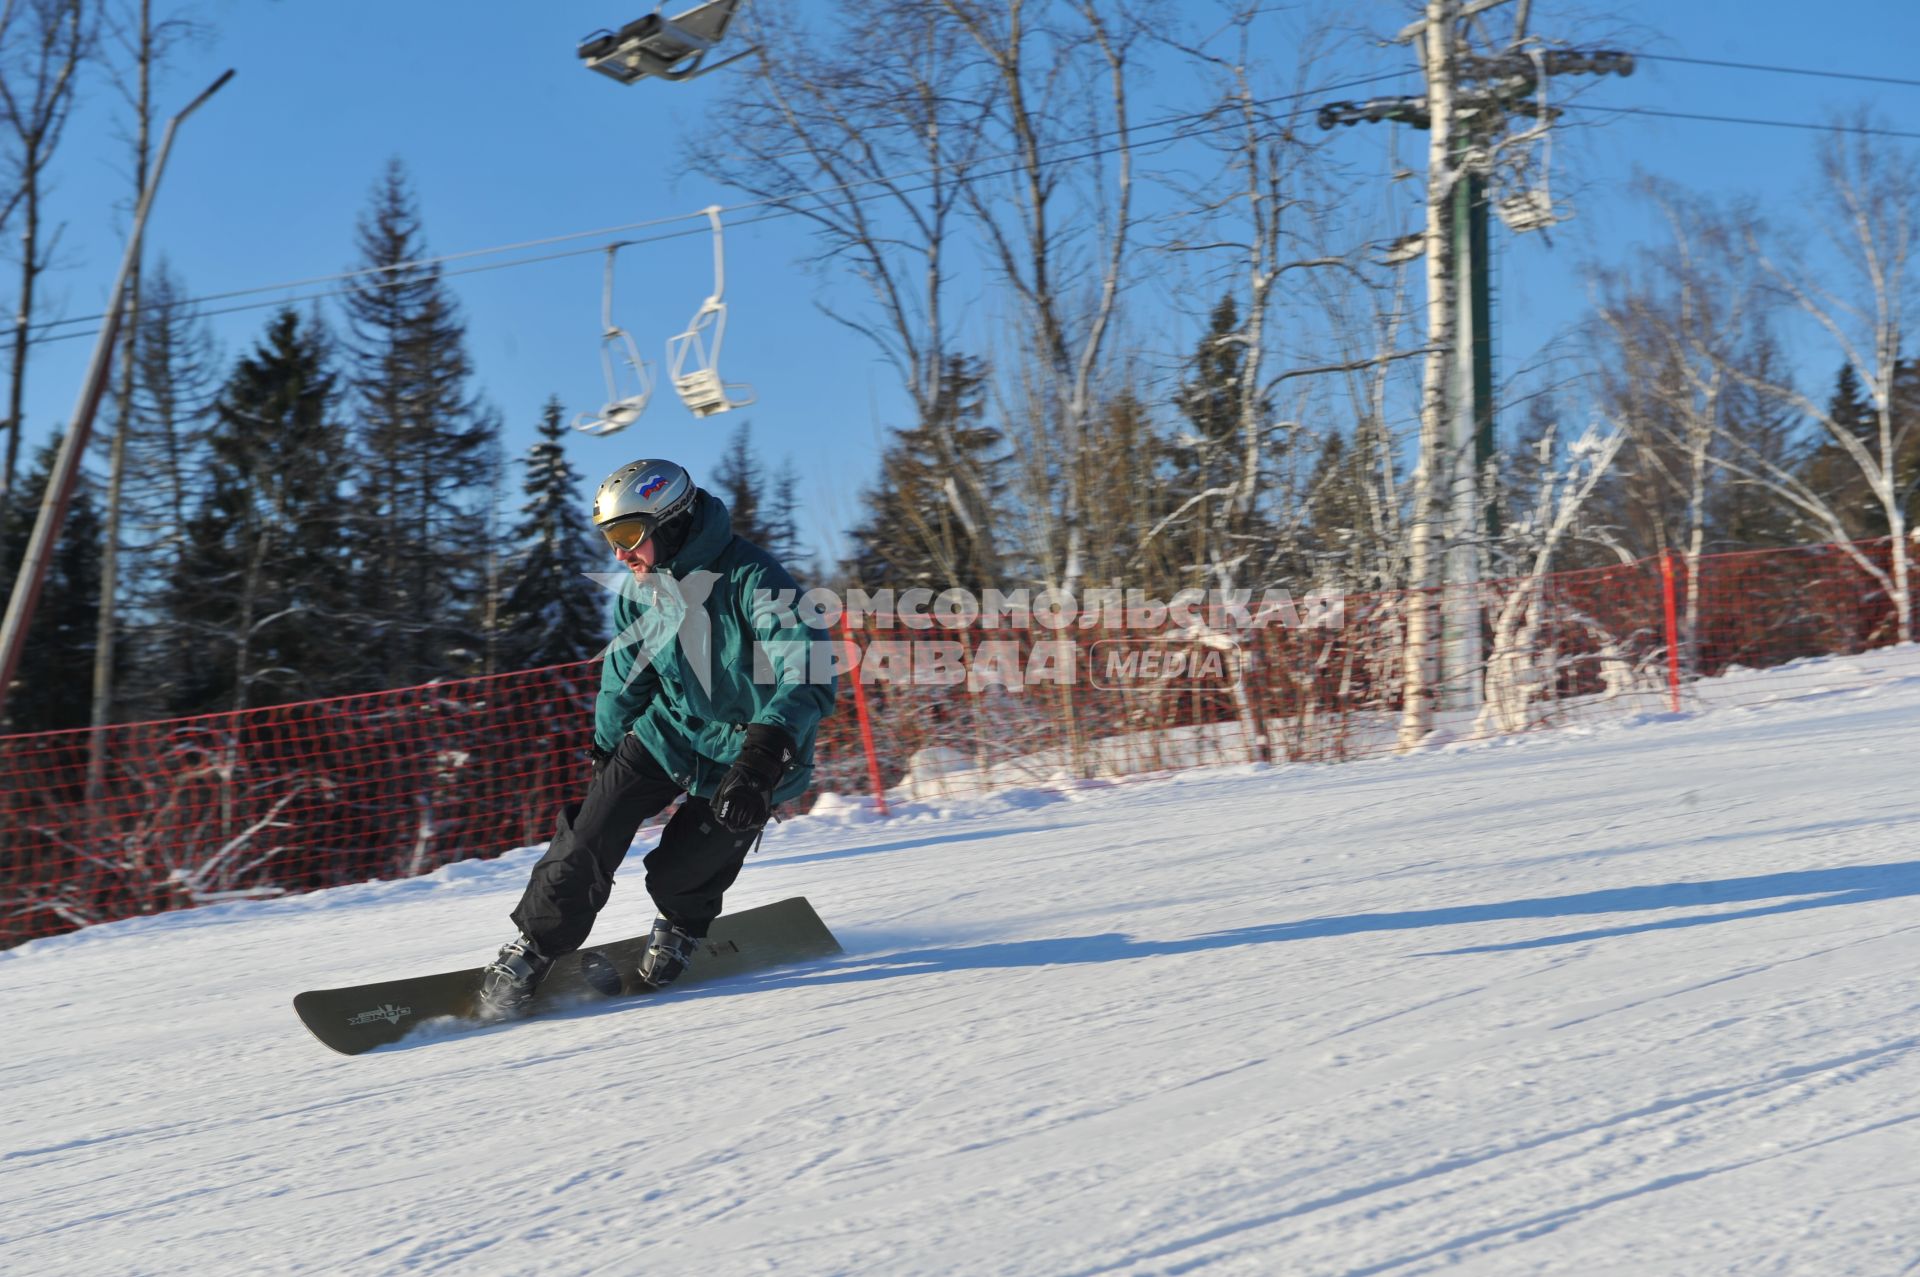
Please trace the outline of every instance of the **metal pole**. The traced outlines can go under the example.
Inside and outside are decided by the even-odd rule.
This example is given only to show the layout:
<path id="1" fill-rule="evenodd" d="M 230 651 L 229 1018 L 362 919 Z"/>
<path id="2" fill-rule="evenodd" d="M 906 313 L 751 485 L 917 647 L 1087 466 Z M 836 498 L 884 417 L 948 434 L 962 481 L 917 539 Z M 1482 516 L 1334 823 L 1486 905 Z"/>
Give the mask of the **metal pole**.
<path id="1" fill-rule="evenodd" d="M 1480 706 L 1483 653 L 1481 581 L 1484 575 L 1489 538 L 1497 533 L 1495 507 L 1486 499 L 1485 476 L 1494 451 L 1491 343 L 1492 332 L 1488 180 L 1484 174 L 1468 170 L 1455 185 L 1453 212 L 1453 260 L 1457 292 L 1456 349 L 1449 408 L 1450 510 L 1443 649 L 1442 704 L 1449 709 L 1472 710 Z M 1478 137 L 1463 131 L 1455 152 L 1463 160 Z"/>
<path id="2" fill-rule="evenodd" d="M 1676 612 L 1674 558 L 1673 551 L 1669 548 L 1663 551 L 1661 559 L 1665 628 L 1668 653 L 1668 665 L 1671 711 L 1676 713 L 1680 712 L 1680 643 Z"/>
<path id="3" fill-rule="evenodd" d="M 151 174 L 145 186 L 69 428 L 56 459 L 38 517 L 11 594 L 0 632 L 0 715 L 12 688 L 29 627 L 64 519 L 91 430 L 92 422 L 109 376 L 112 352 L 120 327 L 126 287 L 139 258 L 144 228 L 177 127 L 235 74 L 230 68 L 170 120 Z"/>
<path id="4" fill-rule="evenodd" d="M 862 747 L 866 760 L 870 784 L 876 803 L 877 813 L 884 818 L 889 814 L 882 776 L 877 758 L 866 691 L 859 665 L 861 651 L 854 642 L 850 623 L 843 612 L 841 619 L 842 638 L 849 662 L 848 675 L 852 683 Z"/>

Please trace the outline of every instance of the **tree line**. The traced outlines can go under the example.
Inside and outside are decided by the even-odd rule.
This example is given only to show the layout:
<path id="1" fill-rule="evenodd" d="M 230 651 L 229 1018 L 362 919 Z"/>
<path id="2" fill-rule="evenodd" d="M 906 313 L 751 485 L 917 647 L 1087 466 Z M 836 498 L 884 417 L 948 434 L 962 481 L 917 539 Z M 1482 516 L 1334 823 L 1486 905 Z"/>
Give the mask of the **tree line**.
<path id="1" fill-rule="evenodd" d="M 1440 529 L 1445 547 L 1473 542 L 1484 573 L 1498 577 L 1743 547 L 1892 537 L 1891 567 L 1863 552 L 1856 563 L 1883 584 L 1905 639 L 1913 610 L 1905 566 L 1920 480 L 1919 160 L 1862 115 L 1839 118 L 1817 148 L 1809 196 L 1777 210 L 1642 179 L 1630 198 L 1662 215 L 1668 235 L 1587 269 L 1588 313 L 1495 385 L 1499 443 L 1488 462 L 1427 455 L 1423 262 L 1449 249 L 1407 222 L 1436 179 L 1404 169 L 1385 181 L 1315 119 L 1347 31 L 1341 7 L 1226 1 L 1189 12 L 1112 0 L 878 0 L 834 21 L 785 0 L 757 0 L 752 73 L 736 75 L 686 168 L 810 223 L 825 275 L 822 304 L 890 363 L 914 411 L 890 433 L 841 574 L 864 584 L 1095 586 L 1395 591 L 1429 584 L 1412 546 L 1450 480 L 1464 468 L 1487 518 Z M 1567 214 L 1548 194 L 1549 138 L 1580 118 L 1536 109 L 1586 90 L 1540 71 L 1526 100 L 1474 125 L 1485 149 L 1458 162 L 1485 182 L 1500 237 L 1542 229 Z M 1461 66 L 1546 66 L 1522 3 L 1508 33 L 1477 17 L 1449 35 Z M 1154 117 L 1141 104 L 1174 73 L 1197 89 L 1196 110 Z M 1579 10 L 1567 9 L 1549 44 L 1579 44 Z"/>
<path id="2" fill-rule="evenodd" d="M 518 463 L 518 499 L 499 443 L 501 420 L 478 392 L 457 302 L 433 265 L 404 167 L 395 160 L 377 182 L 356 233 L 361 265 L 334 321 L 319 310 L 280 309 L 230 366 L 217 357 L 211 332 L 164 261 L 150 272 L 132 346 L 138 353 L 120 445 L 134 482 L 120 496 L 122 572 L 116 624 L 113 718 L 119 721 L 240 709 L 583 660 L 606 642 L 610 594 L 589 574 L 608 565 L 581 501 L 581 477 L 566 456 L 562 402 L 554 396 L 542 408 L 537 442 Z M 102 583 L 102 484 L 94 476 L 75 495 L 7 714 L 7 731 L 87 726 Z M 791 555 L 797 543 L 791 464 L 769 478 L 743 425 L 708 483 L 728 501 L 740 532 Z M 6 501 L 2 552 L 9 582 L 22 559 L 53 458 L 50 440 Z"/>
<path id="3" fill-rule="evenodd" d="M 807 567 L 809 583 L 986 587 L 1395 591 L 1418 583 L 1411 550 L 1422 492 L 1420 250 L 1398 176 L 1382 184 L 1312 120 L 1342 34 L 1340 8 L 1225 1 L 1202 16 L 1116 0 L 878 0 L 824 17 L 783 0 L 754 0 L 754 54 L 717 80 L 709 127 L 687 147 L 687 169 L 810 225 L 825 307 L 891 366 L 909 409 L 889 430 L 836 557 Z M 6 729 L 82 725 L 103 589 L 114 596 L 113 718 L 227 709 L 577 659 L 604 641 L 605 594 L 583 574 L 604 563 L 578 505 L 557 399 L 543 410 L 539 443 L 513 472 L 466 346 L 456 298 L 426 257 L 421 220 L 398 161 L 379 180 L 359 226 L 360 274 L 336 314 L 283 310 L 229 367 L 164 262 L 145 274 L 114 439 L 143 481 L 112 501 L 98 482 L 76 500 Z M 1587 316 L 1496 387 L 1501 447 L 1473 481 L 1491 518 L 1445 536 L 1477 543 L 1492 576 L 1754 546 L 1908 536 L 1920 486 L 1920 353 L 1911 348 L 1920 175 L 1913 152 L 1837 120 L 1803 209 L 1764 210 L 1648 181 L 1636 193 L 1670 228 L 1664 240 L 1591 269 Z M 9 198 L 0 221 L 22 237 L 20 313 L 47 261 L 34 194 L 64 122 L 62 57 L 81 57 L 90 5 L 36 0 L 3 10 L 16 24 L 3 65 Z M 742 428 L 712 479 L 743 531 L 791 560 L 802 556 L 792 465 L 770 474 Z M 1537 195 L 1545 127 L 1519 119 L 1483 161 L 1491 202 Z M 5 474 L 4 553 L 17 564 L 46 464 Z M 1201 96 L 1167 125 L 1142 110 L 1147 79 L 1171 68 Z M 1910 616 L 1905 549 L 1866 563 Z M 26 346 L 17 329 L 9 370 L 15 419 Z M 99 546 L 122 548 L 125 566 L 107 572 Z"/>

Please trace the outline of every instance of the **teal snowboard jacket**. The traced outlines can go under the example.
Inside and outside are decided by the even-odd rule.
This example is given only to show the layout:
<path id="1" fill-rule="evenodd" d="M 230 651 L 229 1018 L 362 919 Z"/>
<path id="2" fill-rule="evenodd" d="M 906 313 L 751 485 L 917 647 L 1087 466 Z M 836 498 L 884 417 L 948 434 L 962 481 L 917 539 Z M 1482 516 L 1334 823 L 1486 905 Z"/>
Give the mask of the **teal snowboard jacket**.
<path id="1" fill-rule="evenodd" d="M 643 581 L 627 574 L 615 603 L 615 638 L 604 659 L 595 713 L 595 743 L 610 752 L 630 733 L 686 791 L 709 799 L 736 756 L 748 724 L 770 724 L 784 729 L 798 747 L 771 799 L 778 804 L 799 796 L 811 783 L 814 736 L 835 700 L 828 632 L 805 625 L 796 612 L 797 585 L 781 564 L 763 549 L 733 534 L 730 514 L 721 501 L 703 490 L 697 494 L 690 533 L 681 548 Z"/>

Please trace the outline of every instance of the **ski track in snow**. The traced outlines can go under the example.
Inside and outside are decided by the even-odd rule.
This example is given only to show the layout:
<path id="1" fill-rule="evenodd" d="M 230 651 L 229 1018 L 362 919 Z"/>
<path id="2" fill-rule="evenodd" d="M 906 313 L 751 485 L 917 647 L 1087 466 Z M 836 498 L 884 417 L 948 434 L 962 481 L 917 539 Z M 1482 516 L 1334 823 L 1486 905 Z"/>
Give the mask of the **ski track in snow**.
<path id="1" fill-rule="evenodd" d="M 911 804 L 887 822 L 855 811 L 777 826 L 731 896 L 735 908 L 806 893 L 848 950 L 838 959 L 492 1029 L 432 1028 L 361 1058 L 336 1057 L 307 1036 L 288 1005 L 296 990 L 479 963 L 498 945 L 537 848 L 415 879 L 118 923 L 0 953 L 0 1270 L 25 1273 L 1058 1274 L 1894 1274 L 1920 1271 L 1920 802 L 1911 742 L 1920 725 L 1920 649 L 1827 661 L 1820 688 L 1745 674 L 1702 693 L 1710 708 L 1340 766 L 1222 769 L 1105 787 Z M 596 932 L 604 940 L 643 931 L 652 911 L 629 872 Z"/>

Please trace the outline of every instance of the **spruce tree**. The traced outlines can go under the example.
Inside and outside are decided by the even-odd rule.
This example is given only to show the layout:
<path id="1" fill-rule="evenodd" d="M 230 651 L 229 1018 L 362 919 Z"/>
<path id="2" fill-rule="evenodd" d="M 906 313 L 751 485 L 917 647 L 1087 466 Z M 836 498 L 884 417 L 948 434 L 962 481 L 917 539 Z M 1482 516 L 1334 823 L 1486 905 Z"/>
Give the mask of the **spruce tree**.
<path id="1" fill-rule="evenodd" d="M 356 407 L 360 466 L 355 483 L 359 513 L 355 537 L 362 591 L 372 628 L 369 640 L 382 657 L 382 681 L 389 685 L 429 681 L 481 646 L 472 622 L 485 587 L 484 557 L 467 544 L 483 514 L 491 477 L 484 470 L 498 427 L 472 394 L 464 325 L 437 265 L 425 264 L 426 242 L 403 164 L 395 158 L 377 183 L 357 231 L 364 273 L 343 303 L 349 317 L 348 370 Z"/>
<path id="2" fill-rule="evenodd" d="M 882 456 L 880 480 L 866 493 L 867 519 L 850 533 L 855 548 L 846 568 L 854 582 L 871 588 L 925 586 L 936 590 L 956 586 L 976 591 L 1005 584 L 992 578 L 992 566 L 998 559 L 989 531 L 956 510 L 956 486 L 962 473 L 974 477 L 991 505 L 1005 489 L 1002 434 L 984 423 L 985 366 L 981 360 L 953 355 L 945 365 L 935 418 L 898 432 Z"/>
<path id="3" fill-rule="evenodd" d="M 1868 536 L 1876 503 L 1858 468 L 1839 443 L 1829 437 L 1808 453 L 1802 470 L 1807 483 L 1840 517 L 1851 537 Z M 1842 363 L 1827 409 L 1832 421 L 1872 449 L 1873 414 L 1852 362 Z"/>
<path id="4" fill-rule="evenodd" d="M 798 478 L 790 457 L 785 459 L 770 479 L 752 442 L 750 423 L 742 423 L 736 430 L 713 474 L 713 488 L 729 509 L 734 533 L 760 546 L 791 569 L 791 560 L 798 554 L 797 501 Z"/>
<path id="5" fill-rule="evenodd" d="M 521 522 L 514 528 L 515 552 L 511 582 L 499 612 L 498 660 L 503 669 L 522 669 L 587 660 L 606 642 L 608 594 L 586 573 L 610 570 L 600 549 L 604 541 L 591 527 L 578 499 L 579 477 L 566 458 L 561 442 L 566 434 L 563 405 L 556 396 L 544 405 L 538 430 L 542 441 L 532 446 L 527 454 Z"/>
<path id="6" fill-rule="evenodd" d="M 1320 447 L 1302 492 L 1300 537 L 1288 556 L 1277 557 L 1273 570 L 1277 579 L 1302 580 L 1313 588 L 1368 592 L 1402 586 L 1403 554 L 1385 472 L 1392 460 L 1392 441 L 1380 421 L 1368 414 L 1355 423 L 1350 435 L 1331 428 L 1320 438 Z M 1494 499 L 1500 503 L 1503 526 L 1512 526 L 1512 508 L 1530 501 L 1539 476 L 1524 448 L 1521 465 L 1506 464 L 1496 475 Z M 1494 546 L 1494 563 L 1503 563 L 1501 546 Z"/>
<path id="7" fill-rule="evenodd" d="M 1087 535 L 1084 578 L 1090 585 L 1145 589 L 1150 596 L 1167 598 L 1188 583 L 1186 570 L 1192 558 L 1185 528 L 1161 527 L 1172 511 L 1167 484 L 1165 441 L 1157 427 L 1146 393 L 1129 385 L 1104 394 L 1086 416 L 1087 443 L 1081 452 L 1080 490 L 1084 495 L 1084 525 Z M 1162 533 L 1149 540 L 1147 534 L 1158 527 Z"/>
<path id="8" fill-rule="evenodd" d="M 1168 447 L 1171 475 L 1168 494 L 1174 509 L 1186 508 L 1175 522 L 1188 533 L 1183 543 L 1190 548 L 1190 574 L 1183 584 L 1217 588 L 1267 567 L 1273 543 L 1257 512 L 1267 474 L 1244 475 L 1247 462 L 1242 438 L 1243 420 L 1251 391 L 1246 378 L 1247 353 L 1235 298 L 1227 293 L 1213 308 L 1208 325 L 1187 365 L 1187 375 L 1175 397 L 1175 406 L 1187 423 Z M 1263 425 L 1273 414 L 1264 402 L 1258 408 Z"/>
<path id="9" fill-rule="evenodd" d="M 167 606 L 170 628 L 183 635 L 189 674 L 173 707 L 180 712 L 243 708 L 359 689 L 346 531 L 350 513 L 341 485 L 349 441 L 334 412 L 337 385 L 325 332 L 290 308 L 278 312 L 253 350 L 239 361 L 220 392 L 208 438 L 204 490 L 186 528 L 186 546 Z"/>
<path id="10" fill-rule="evenodd" d="M 1363 568 L 1357 559 L 1371 539 L 1364 535 L 1367 518 L 1363 475 L 1356 464 L 1357 458 L 1338 431 L 1327 432 L 1307 487 L 1305 510 L 1306 523 L 1304 545 L 1310 563 L 1309 578 L 1316 584 L 1350 584 Z"/>
<path id="11" fill-rule="evenodd" d="M 1810 538 L 1804 512 L 1764 486 L 1724 473 L 1711 476 L 1707 499 L 1707 547 L 1710 551 L 1803 544 Z M 1748 384 L 1734 383 L 1725 390 L 1722 432 L 1740 445 L 1730 451 L 1750 467 L 1760 460 L 1790 474 L 1804 465 L 1809 446 L 1802 418 L 1789 404 Z M 1770 342 L 1760 353 L 1759 373 L 1769 381 L 1774 377 L 1770 370 L 1782 362 Z"/>
<path id="12" fill-rule="evenodd" d="M 1884 538 L 1889 532 L 1886 512 L 1852 457 L 1835 441 L 1827 436 L 1804 460 L 1804 475 L 1809 485 L 1838 513 L 1850 536 L 1856 539 Z M 1910 525 L 1920 507 L 1920 421 L 1920 359 L 1897 362 L 1892 391 L 1894 434 L 1906 433 L 1895 453 L 1895 490 L 1904 492 Z M 1871 455 L 1879 456 L 1878 415 L 1851 362 L 1842 365 L 1828 409 L 1832 420 L 1860 441 Z"/>
<path id="13" fill-rule="evenodd" d="M 765 548 L 768 541 L 768 528 L 764 520 L 765 482 L 762 467 L 752 447 L 750 423 L 742 422 L 735 430 L 713 474 L 714 491 L 729 510 L 733 533 Z"/>
<path id="14" fill-rule="evenodd" d="M 1240 329 L 1237 302 L 1231 294 L 1223 296 L 1210 314 L 1208 327 L 1187 364 L 1188 378 L 1180 385 L 1175 405 L 1193 428 L 1174 453 L 1177 463 L 1187 467 L 1205 467 L 1222 446 L 1230 449 L 1239 429 L 1244 393 L 1245 345 L 1230 338 Z"/>
<path id="15" fill-rule="evenodd" d="M 765 538 L 763 546 L 792 571 L 801 549 L 797 521 L 799 479 L 791 458 L 785 458 L 771 480 L 766 495 Z"/>
<path id="16" fill-rule="evenodd" d="M 55 546 L 0 725 L 0 733 L 25 733 L 85 727 L 89 722 L 98 601 L 100 596 L 102 520 L 85 473 L 77 477 L 61 532 Z M 34 467 L 7 494 L 0 494 L 0 515 L 5 515 L 0 546 L 0 580 L 12 584 L 17 578 L 57 456 L 57 441 L 49 441 L 36 456 Z"/>

